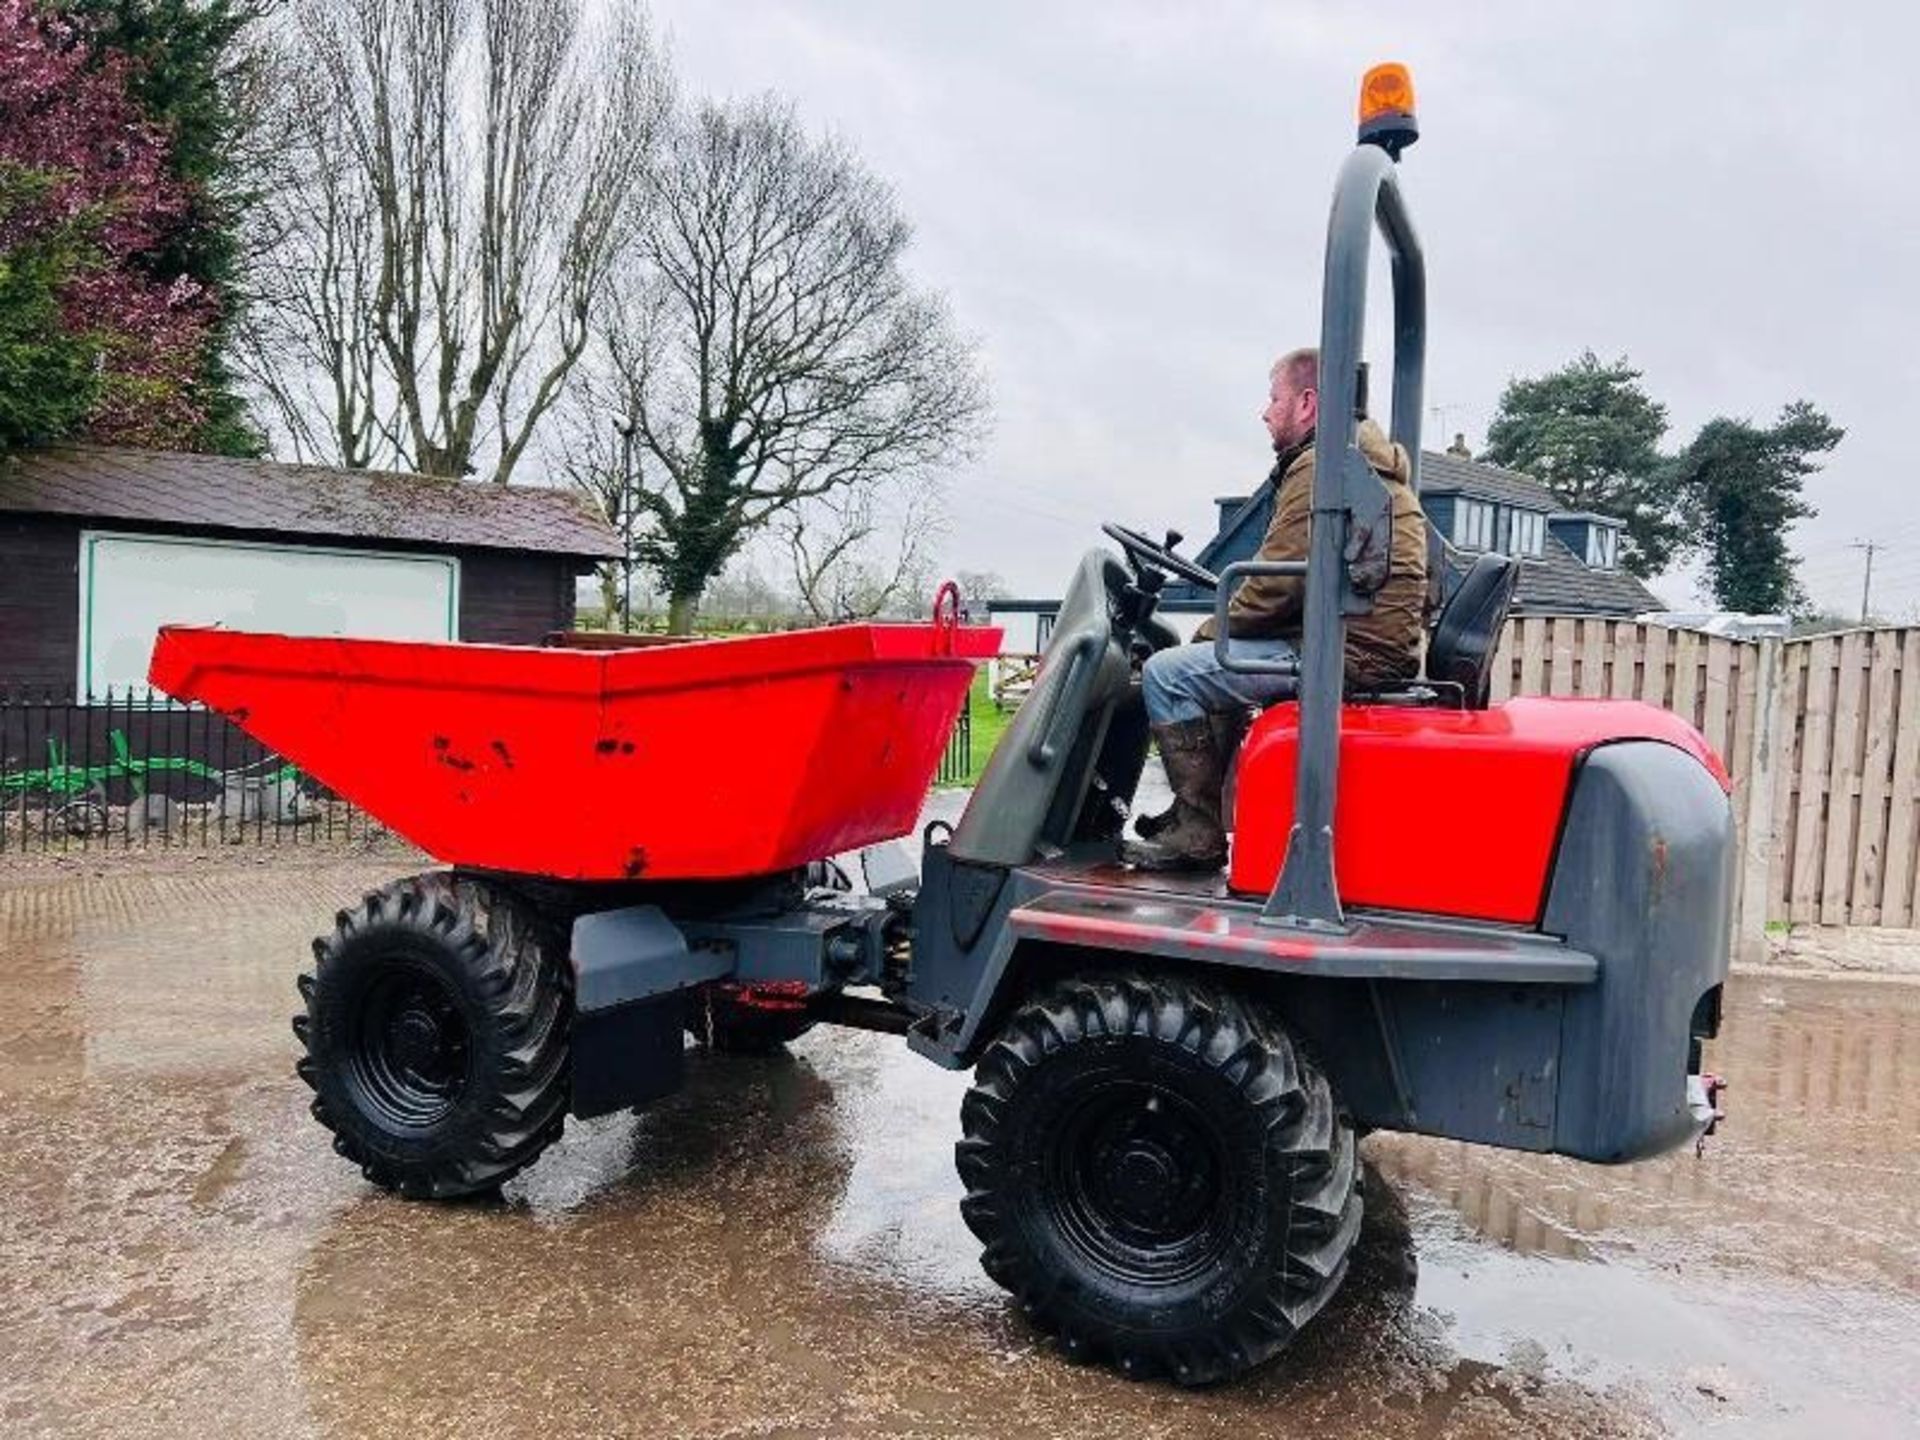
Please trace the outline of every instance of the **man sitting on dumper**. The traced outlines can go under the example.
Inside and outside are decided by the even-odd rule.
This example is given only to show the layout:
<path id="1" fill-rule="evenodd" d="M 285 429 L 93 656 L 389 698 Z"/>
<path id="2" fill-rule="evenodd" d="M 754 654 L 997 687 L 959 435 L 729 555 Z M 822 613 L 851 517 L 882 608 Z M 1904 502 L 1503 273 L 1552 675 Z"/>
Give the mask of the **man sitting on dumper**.
<path id="1" fill-rule="evenodd" d="M 1252 708 L 1294 696 L 1298 682 L 1291 676 L 1228 671 L 1218 662 L 1211 618 L 1197 630 L 1194 642 L 1160 651 L 1147 660 L 1143 673 L 1144 702 L 1175 799 L 1171 811 L 1142 819 L 1138 827 L 1149 843 L 1129 846 L 1129 858 L 1141 869 L 1216 870 L 1228 854 L 1222 811 L 1222 785 Z M 1358 426 L 1358 450 L 1387 487 L 1393 520 L 1389 578 L 1372 597 L 1372 613 L 1346 619 L 1345 687 L 1369 691 L 1416 677 L 1427 584 L 1426 523 L 1411 483 L 1410 457 L 1369 418 Z M 1309 347 L 1286 354 L 1272 367 L 1269 402 L 1262 413 L 1277 459 L 1268 481 L 1276 492 L 1271 522 L 1255 559 L 1298 562 L 1308 557 L 1317 418 L 1319 354 Z M 1228 610 L 1229 651 L 1234 657 L 1273 661 L 1298 658 L 1305 607 L 1304 576 L 1250 576 L 1235 589 Z"/>

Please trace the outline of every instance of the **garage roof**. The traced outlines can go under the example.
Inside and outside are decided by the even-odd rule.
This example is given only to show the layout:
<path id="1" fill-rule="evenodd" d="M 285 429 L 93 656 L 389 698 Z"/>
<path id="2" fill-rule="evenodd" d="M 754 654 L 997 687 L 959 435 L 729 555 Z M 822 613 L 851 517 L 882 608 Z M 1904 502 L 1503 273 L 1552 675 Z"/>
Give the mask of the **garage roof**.
<path id="1" fill-rule="evenodd" d="M 0 512 L 25 512 L 184 529 L 273 533 L 555 554 L 590 559 L 616 559 L 624 553 L 617 535 L 584 497 L 568 490 L 439 479 L 412 474 L 94 446 L 63 446 L 18 456 L 0 467 Z"/>

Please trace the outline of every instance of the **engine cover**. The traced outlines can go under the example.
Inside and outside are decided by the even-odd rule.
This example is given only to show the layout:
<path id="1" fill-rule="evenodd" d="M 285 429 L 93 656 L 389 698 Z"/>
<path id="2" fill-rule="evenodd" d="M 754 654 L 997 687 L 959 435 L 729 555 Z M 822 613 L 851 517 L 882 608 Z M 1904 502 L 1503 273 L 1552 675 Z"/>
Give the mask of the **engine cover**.
<path id="1" fill-rule="evenodd" d="M 1597 746 L 1636 739 L 1663 742 L 1694 756 L 1728 793 L 1732 785 L 1721 761 L 1697 730 L 1671 712 L 1637 701 L 1521 697 L 1479 712 L 1389 705 L 1349 705 L 1343 711 L 1335 842 L 1336 877 L 1343 902 L 1353 905 L 1535 925 L 1541 916 L 1572 778 L 1583 758 Z M 1293 817 L 1299 709 L 1292 703 L 1273 706 L 1255 723 L 1240 753 L 1230 883 L 1235 892 L 1270 892 L 1280 870 Z"/>

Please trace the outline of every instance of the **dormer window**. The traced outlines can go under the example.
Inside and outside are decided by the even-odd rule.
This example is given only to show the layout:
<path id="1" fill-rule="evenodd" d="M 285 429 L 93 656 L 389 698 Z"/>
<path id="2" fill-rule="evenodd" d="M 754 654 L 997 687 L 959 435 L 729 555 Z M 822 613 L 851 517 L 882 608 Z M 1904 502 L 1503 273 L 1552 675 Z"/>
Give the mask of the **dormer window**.
<path id="1" fill-rule="evenodd" d="M 1490 550 L 1494 548 L 1496 508 L 1492 503 L 1462 497 L 1455 503 L 1452 541 L 1458 548 L 1476 550 Z"/>
<path id="2" fill-rule="evenodd" d="M 1537 512 L 1515 509 L 1510 511 L 1508 554 L 1519 557 L 1537 557 L 1543 555 L 1546 530 L 1545 516 Z"/>
<path id="3" fill-rule="evenodd" d="M 1590 568 L 1610 570 L 1617 568 L 1619 532 L 1614 526 L 1596 524 L 1589 528 L 1586 560 Z"/>

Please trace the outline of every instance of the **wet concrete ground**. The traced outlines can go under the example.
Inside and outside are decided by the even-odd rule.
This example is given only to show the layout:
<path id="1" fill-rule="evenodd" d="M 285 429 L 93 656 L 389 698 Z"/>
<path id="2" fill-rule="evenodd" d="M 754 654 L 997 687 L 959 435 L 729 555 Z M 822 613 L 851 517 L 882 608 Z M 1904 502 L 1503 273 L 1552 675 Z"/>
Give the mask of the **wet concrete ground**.
<path id="1" fill-rule="evenodd" d="M 937 1071 L 890 1038 L 820 1030 L 778 1060 L 695 1059 L 688 1091 L 648 1112 L 579 1125 L 497 1204 L 410 1206 L 365 1187 L 308 1119 L 286 1020 L 308 939 L 342 902 L 395 873 L 390 862 L 294 862 L 271 870 L 215 860 L 91 877 L 0 876 L 0 1434 L 37 1435 L 647 1435 L 1818 1436 L 1920 1435 L 1920 984 L 1768 975 L 1735 979 L 1716 1065 L 1733 1080 L 1731 1126 L 1707 1150 L 1613 1171 L 1397 1136 L 1371 1139 L 1368 1226 L 1348 1285 L 1297 1347 L 1250 1381 L 1199 1394 L 1131 1384 L 1057 1360 L 978 1270 L 950 1159 L 964 1077 Z"/>

